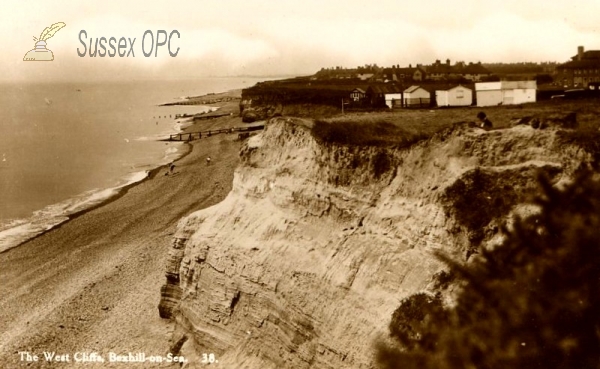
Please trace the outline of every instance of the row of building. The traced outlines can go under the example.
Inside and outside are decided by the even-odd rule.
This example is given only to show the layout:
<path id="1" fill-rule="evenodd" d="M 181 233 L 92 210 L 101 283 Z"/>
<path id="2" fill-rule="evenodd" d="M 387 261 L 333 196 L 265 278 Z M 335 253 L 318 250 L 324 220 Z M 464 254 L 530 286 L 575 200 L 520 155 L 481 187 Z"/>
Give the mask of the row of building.
<path id="1" fill-rule="evenodd" d="M 537 84 L 535 80 L 500 81 L 488 78 L 492 74 L 479 63 L 457 63 L 453 66 L 448 59 L 444 64 L 438 60 L 433 65 L 402 68 L 398 65 L 390 68 L 382 68 L 372 65 L 350 69 L 345 69 L 340 67 L 323 69 L 314 75 L 275 81 L 265 81 L 243 90 L 240 106 L 241 111 L 245 106 L 283 104 L 318 104 L 365 110 L 377 108 L 448 106 L 483 106 L 516 104 L 535 102 L 537 98 L 547 98 L 564 93 L 569 96 L 569 89 L 600 89 L 600 50 L 585 51 L 581 45 L 569 62 L 556 66 L 555 86 L 548 86 L 537 91 Z"/>
<path id="2" fill-rule="evenodd" d="M 449 58 L 444 64 L 438 59 L 433 64 L 424 66 L 420 64 L 414 66 L 402 67 L 395 65 L 391 67 L 381 68 L 374 65 L 370 65 L 349 69 L 338 67 L 334 68 L 322 69 L 311 78 L 314 80 L 325 79 L 332 80 L 357 79 L 362 81 L 379 82 L 407 82 L 458 80 L 462 79 L 474 82 L 484 80 L 493 74 L 480 63 L 472 63 L 459 62 L 452 65 Z"/>
<path id="3" fill-rule="evenodd" d="M 536 101 L 536 91 L 537 87 L 535 81 L 501 81 L 499 82 L 480 82 L 474 84 L 474 89 L 461 85 L 443 88 L 432 88 L 426 85 L 414 85 L 402 90 L 396 85 L 392 84 L 371 86 L 366 90 L 356 88 L 350 92 L 348 105 L 359 106 L 368 104 L 374 106 L 383 106 L 383 104 L 389 108 L 423 107 L 436 106 L 442 107 L 469 106 L 475 104 L 479 106 L 487 106 L 521 104 Z"/>
<path id="4" fill-rule="evenodd" d="M 350 93 L 350 98 L 353 103 L 358 103 L 364 99 L 368 99 L 371 105 L 380 105 L 383 101 L 388 108 L 402 107 L 425 106 L 468 106 L 473 105 L 482 106 L 518 104 L 536 101 L 537 81 L 517 81 L 477 82 L 491 75 L 488 71 L 479 64 L 459 65 L 450 66 L 450 60 L 446 60 L 445 64 L 438 61 L 424 69 L 419 66 L 415 68 L 385 68 L 369 77 L 370 81 L 387 83 L 385 86 L 376 86 L 368 91 L 358 88 Z M 557 66 L 555 78 L 557 84 L 566 89 L 572 88 L 596 89 L 600 81 L 600 50 L 585 51 L 583 46 L 579 46 L 576 55 L 568 62 Z M 475 82 L 470 84 L 472 88 L 461 84 L 442 87 L 430 83 L 434 81 L 448 81 L 456 77 Z M 406 83 L 406 75 L 413 82 L 429 82 L 429 84 L 414 84 L 405 89 L 398 87 L 394 82 Z"/>
<path id="5" fill-rule="evenodd" d="M 332 68 L 324 68 L 311 77 L 312 80 L 346 80 L 353 79 L 371 82 L 390 82 L 409 83 L 414 82 L 460 80 L 474 82 L 488 81 L 493 77 L 493 73 L 480 63 L 471 63 L 457 62 L 453 66 L 448 58 L 444 64 L 439 59 L 429 65 L 416 64 L 416 66 L 401 67 L 397 65 L 390 67 L 382 68 L 372 65 L 348 69 L 340 67 Z M 591 82 L 600 82 L 600 50 L 591 50 L 585 51 L 583 46 L 579 46 L 576 55 L 572 56 L 568 62 L 556 66 L 552 76 L 557 85 L 567 88 L 587 88 Z"/>

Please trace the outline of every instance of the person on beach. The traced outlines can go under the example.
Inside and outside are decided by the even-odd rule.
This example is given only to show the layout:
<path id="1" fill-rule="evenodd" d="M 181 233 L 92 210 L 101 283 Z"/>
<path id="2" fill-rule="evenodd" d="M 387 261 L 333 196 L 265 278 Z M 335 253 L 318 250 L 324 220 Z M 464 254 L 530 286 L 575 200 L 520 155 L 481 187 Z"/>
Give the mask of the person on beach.
<path id="1" fill-rule="evenodd" d="M 480 123 L 480 128 L 487 130 L 491 129 L 493 126 L 491 121 L 487 118 L 486 114 L 482 111 L 477 114 L 477 118 L 479 119 Z"/>
<path id="2" fill-rule="evenodd" d="M 207 166 L 209 166 L 211 162 L 211 159 L 209 155 L 206 159 Z"/>

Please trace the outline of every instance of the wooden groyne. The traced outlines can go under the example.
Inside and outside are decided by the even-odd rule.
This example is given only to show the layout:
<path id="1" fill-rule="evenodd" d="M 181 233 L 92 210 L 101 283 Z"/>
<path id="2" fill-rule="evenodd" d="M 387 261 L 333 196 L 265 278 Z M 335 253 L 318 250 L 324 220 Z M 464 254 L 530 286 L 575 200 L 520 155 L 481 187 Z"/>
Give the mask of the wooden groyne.
<path id="1" fill-rule="evenodd" d="M 211 104 L 227 102 L 239 100 L 242 98 L 238 97 L 226 96 L 228 97 L 216 98 L 212 98 L 210 99 L 198 97 L 193 97 L 189 98 L 184 101 L 180 101 L 161 104 L 158 106 L 165 106 L 188 105 L 209 105 Z"/>
<path id="2" fill-rule="evenodd" d="M 168 139 L 164 139 L 160 141 L 185 141 L 187 142 L 203 138 L 210 137 L 216 134 L 232 134 L 238 132 L 246 132 L 238 134 L 238 138 L 246 138 L 249 136 L 249 132 L 253 131 L 262 130 L 264 129 L 264 125 L 257 125 L 259 126 L 245 127 L 236 127 L 220 129 L 194 132 L 190 132 L 174 134 L 171 134 Z"/>
<path id="3" fill-rule="evenodd" d="M 219 114 L 205 114 L 207 115 L 202 114 L 198 114 L 193 116 L 193 120 L 204 120 L 213 119 L 226 116 L 231 116 L 234 114 L 232 113 L 221 113 Z"/>

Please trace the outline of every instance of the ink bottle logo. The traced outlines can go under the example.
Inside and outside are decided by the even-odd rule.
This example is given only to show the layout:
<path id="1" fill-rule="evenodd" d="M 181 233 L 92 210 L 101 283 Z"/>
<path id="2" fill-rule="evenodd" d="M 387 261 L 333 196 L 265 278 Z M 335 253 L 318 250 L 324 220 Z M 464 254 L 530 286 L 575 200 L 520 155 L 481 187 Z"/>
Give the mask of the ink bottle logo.
<path id="1" fill-rule="evenodd" d="M 66 24 L 62 22 L 59 22 L 45 28 L 38 40 L 36 37 L 32 38 L 36 41 L 35 48 L 27 52 L 24 57 L 22 61 L 53 61 L 54 57 L 52 51 L 46 48 L 47 43 L 46 42 L 49 38 L 53 37 L 56 32 L 66 26 Z"/>

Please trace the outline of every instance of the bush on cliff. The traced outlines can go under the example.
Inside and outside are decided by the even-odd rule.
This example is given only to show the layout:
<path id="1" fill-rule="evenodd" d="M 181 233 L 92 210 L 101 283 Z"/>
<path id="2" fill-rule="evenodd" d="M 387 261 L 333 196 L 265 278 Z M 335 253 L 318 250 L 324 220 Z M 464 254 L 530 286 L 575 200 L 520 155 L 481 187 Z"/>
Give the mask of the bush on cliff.
<path id="1" fill-rule="evenodd" d="M 542 210 L 537 214 L 517 220 L 511 230 L 504 230 L 506 238 L 502 245 L 490 250 L 483 250 L 480 259 L 464 267 L 443 257 L 455 274 L 461 276 L 465 284 L 458 296 L 454 307 L 444 310 L 433 300 L 412 297 L 404 301 L 395 313 L 391 325 L 391 334 L 396 340 L 398 346 L 380 344 L 377 352 L 379 366 L 386 369 L 405 368 L 482 368 L 486 369 L 515 368 L 598 368 L 600 361 L 600 231 L 600 183 L 588 173 L 578 175 L 573 183 L 560 190 L 552 188 L 548 180 L 541 180 L 542 194 L 534 201 Z M 419 314 L 415 313 L 415 305 L 424 310 Z"/>
<path id="2" fill-rule="evenodd" d="M 350 145 L 358 145 L 407 147 L 429 136 L 424 133 L 420 133 L 410 132 L 400 125 L 383 120 L 366 120 L 356 121 L 352 120 L 346 121 L 331 121 L 323 119 L 315 120 L 311 130 L 312 135 L 323 142 Z"/>

